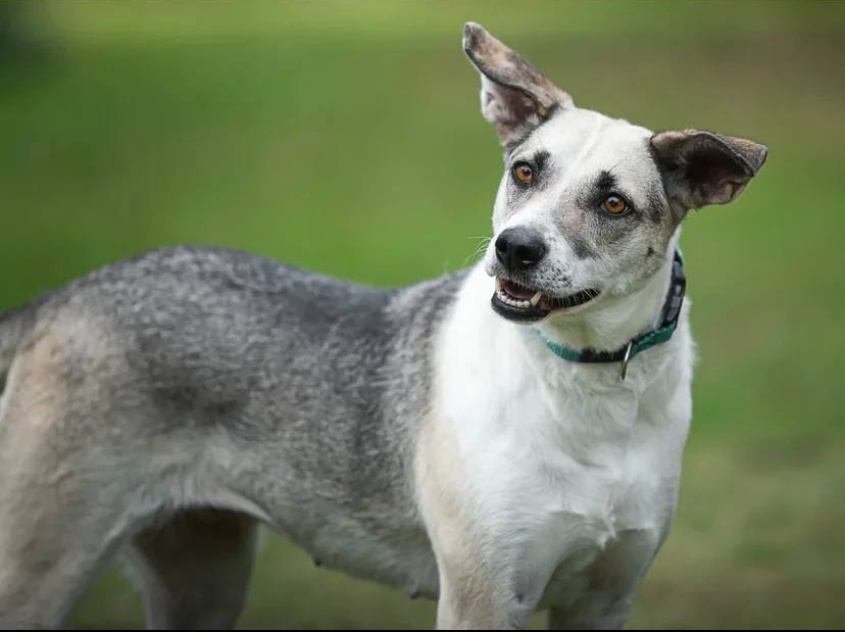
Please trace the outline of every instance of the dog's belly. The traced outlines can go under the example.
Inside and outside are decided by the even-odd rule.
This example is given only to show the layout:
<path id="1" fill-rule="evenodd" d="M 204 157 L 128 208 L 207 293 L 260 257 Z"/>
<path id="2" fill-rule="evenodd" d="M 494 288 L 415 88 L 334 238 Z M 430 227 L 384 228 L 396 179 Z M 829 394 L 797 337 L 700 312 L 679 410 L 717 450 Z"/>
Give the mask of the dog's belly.
<path id="1" fill-rule="evenodd" d="M 438 574 L 436 562 L 429 540 L 422 526 L 411 523 L 403 524 L 373 523 L 371 519 L 358 517 L 341 511 L 331 511 L 319 516 L 301 516 L 295 531 L 284 528 L 277 529 L 287 535 L 313 558 L 316 564 L 330 569 L 342 571 L 356 578 L 371 580 L 399 589 L 412 597 L 436 598 L 438 591 Z"/>

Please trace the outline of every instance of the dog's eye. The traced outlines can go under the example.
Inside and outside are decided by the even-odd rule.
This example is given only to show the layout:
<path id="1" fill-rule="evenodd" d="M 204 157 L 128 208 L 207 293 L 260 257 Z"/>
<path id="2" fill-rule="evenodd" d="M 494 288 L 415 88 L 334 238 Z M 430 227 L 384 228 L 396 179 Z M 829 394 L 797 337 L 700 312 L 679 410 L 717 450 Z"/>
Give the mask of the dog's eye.
<path id="1" fill-rule="evenodd" d="M 627 202 L 621 197 L 617 195 L 610 195 L 603 201 L 603 208 L 609 213 L 617 215 L 624 213 L 628 208 Z"/>
<path id="2" fill-rule="evenodd" d="M 530 184 L 533 180 L 534 176 L 534 172 L 531 166 L 526 163 L 517 163 L 512 170 L 513 175 L 516 180 L 524 184 Z"/>

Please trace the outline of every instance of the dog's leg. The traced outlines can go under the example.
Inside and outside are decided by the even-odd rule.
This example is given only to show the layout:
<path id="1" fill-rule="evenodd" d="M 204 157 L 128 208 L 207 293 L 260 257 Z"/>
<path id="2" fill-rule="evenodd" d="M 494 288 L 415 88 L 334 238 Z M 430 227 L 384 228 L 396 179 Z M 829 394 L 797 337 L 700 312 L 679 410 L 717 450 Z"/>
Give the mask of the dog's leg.
<path id="1" fill-rule="evenodd" d="M 172 517 L 165 524 L 150 528 L 135 538 L 130 549 L 130 560 L 140 573 L 144 597 L 148 629 L 228 629 L 233 627 L 243 607 L 253 564 L 258 526 L 254 519 L 239 513 L 209 509 L 185 511 Z"/>
<path id="2" fill-rule="evenodd" d="M 495 630 L 522 629 L 526 624 L 534 606 L 533 600 L 514 591 L 512 578 L 504 572 L 496 572 L 479 557 L 450 556 L 441 552 L 437 555 L 440 571 L 440 592 L 437 611 L 437 630 L 469 629 Z"/>
<path id="3" fill-rule="evenodd" d="M 603 552 L 590 569 L 589 588 L 580 599 L 564 608 L 551 607 L 548 616 L 548 630 L 620 629 L 624 626 L 634 602 L 637 589 L 660 545 L 663 536 L 655 530 L 631 530 L 620 533 L 616 539 L 607 545 Z"/>
<path id="4" fill-rule="evenodd" d="M 129 525 L 123 514 L 122 497 L 125 492 L 104 477 L 93 475 L 77 476 L 61 467 L 47 480 L 28 476 L 21 471 L 48 459 L 47 455 L 36 456 L 31 447 L 17 442 L 20 455 L 11 460 L 7 450 L 2 451 L 3 466 L 0 473 L 0 599 L 0 629 L 56 628 L 62 624 L 72 607 L 95 577 L 100 566 L 119 545 Z"/>
<path id="5" fill-rule="evenodd" d="M 147 430 L 150 411 L 129 389 L 122 389 L 124 356 L 111 347 L 102 331 L 90 329 L 81 319 L 46 324 L 27 348 L 14 358 L 0 403 L 0 628 L 59 628 L 103 563 L 156 513 L 175 501 L 167 495 L 179 474 L 184 460 L 178 453 L 183 447 Z"/>
<path id="6" fill-rule="evenodd" d="M 491 516 L 482 513 L 465 483 L 467 478 L 455 450 L 455 442 L 448 440 L 449 435 L 436 425 L 429 425 L 424 430 L 421 438 L 418 477 L 421 508 L 437 561 L 439 574 L 439 595 L 437 613 L 437 629 L 520 629 L 525 626 L 541 596 L 552 567 L 544 560 L 534 563 L 535 554 L 531 549 L 530 539 L 498 537 Z"/>
<path id="7" fill-rule="evenodd" d="M 4 402 L 0 423 L 0 629 L 56 628 L 62 624 L 72 607 L 95 577 L 100 566 L 122 542 L 135 523 L 138 482 L 129 463 L 106 457 L 101 450 L 102 437 L 81 430 L 76 419 L 55 407 L 53 397 L 44 391 L 34 398 L 26 397 L 15 399 L 15 392 Z"/>
<path id="8" fill-rule="evenodd" d="M 551 607 L 548 612 L 548 630 L 617 630 L 622 629 L 628 617 L 630 610 L 633 605 L 633 594 L 630 600 L 608 601 L 601 603 L 596 603 L 594 608 L 582 609 L 561 608 Z"/>

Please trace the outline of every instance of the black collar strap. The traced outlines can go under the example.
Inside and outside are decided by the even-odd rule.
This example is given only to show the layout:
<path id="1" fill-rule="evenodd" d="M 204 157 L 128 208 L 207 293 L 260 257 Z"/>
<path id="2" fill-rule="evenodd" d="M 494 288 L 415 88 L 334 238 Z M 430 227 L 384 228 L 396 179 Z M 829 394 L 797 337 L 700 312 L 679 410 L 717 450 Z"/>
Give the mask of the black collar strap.
<path id="1" fill-rule="evenodd" d="M 663 307 L 660 323 L 657 328 L 636 337 L 622 348 L 612 352 L 589 349 L 578 351 L 546 338 L 537 329 L 537 332 L 552 352 L 565 360 L 582 363 L 608 363 L 621 362 L 621 379 L 625 379 L 629 361 L 643 351 L 655 345 L 668 341 L 672 336 L 677 326 L 686 290 L 686 280 L 682 255 L 676 250 L 674 256 L 670 288 Z"/>

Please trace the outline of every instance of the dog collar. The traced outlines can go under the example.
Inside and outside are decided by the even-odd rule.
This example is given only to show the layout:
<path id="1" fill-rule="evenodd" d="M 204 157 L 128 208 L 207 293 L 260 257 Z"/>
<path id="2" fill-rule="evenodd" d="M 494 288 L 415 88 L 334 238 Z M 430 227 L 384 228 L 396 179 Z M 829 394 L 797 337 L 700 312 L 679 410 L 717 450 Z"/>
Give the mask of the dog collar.
<path id="1" fill-rule="evenodd" d="M 663 306 L 660 324 L 657 328 L 636 337 L 620 349 L 612 352 L 587 349 L 580 351 L 568 347 L 545 337 L 539 330 L 535 330 L 551 351 L 564 360 L 581 363 L 610 363 L 621 362 L 620 379 L 625 379 L 629 362 L 640 353 L 656 345 L 670 340 L 677 327 L 686 288 L 686 280 L 682 255 L 676 250 L 674 256 L 670 288 Z"/>

